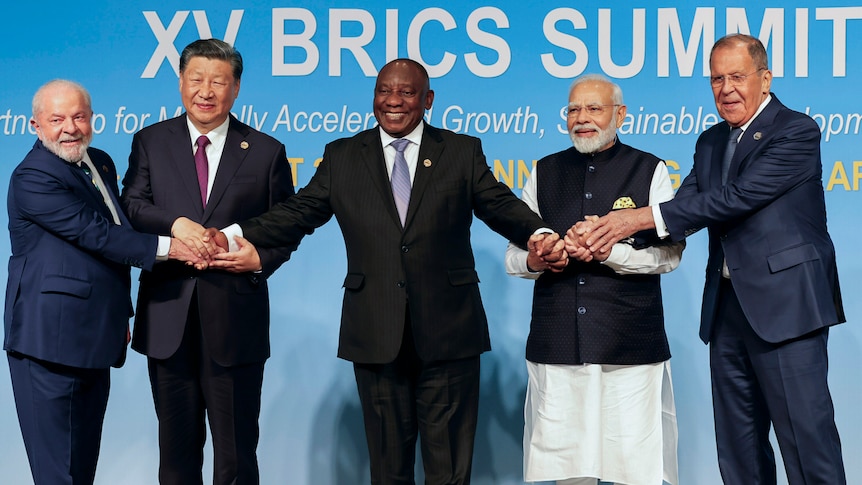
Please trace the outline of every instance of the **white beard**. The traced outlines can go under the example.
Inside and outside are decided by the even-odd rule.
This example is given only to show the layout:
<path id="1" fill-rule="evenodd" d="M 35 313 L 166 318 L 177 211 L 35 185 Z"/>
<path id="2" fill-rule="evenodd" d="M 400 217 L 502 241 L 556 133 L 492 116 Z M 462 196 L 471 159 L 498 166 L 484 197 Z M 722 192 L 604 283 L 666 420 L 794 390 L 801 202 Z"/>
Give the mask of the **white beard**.
<path id="1" fill-rule="evenodd" d="M 590 154 L 595 153 L 601 150 L 606 146 L 612 143 L 616 136 L 616 126 L 611 124 L 607 129 L 603 130 L 593 123 L 584 125 L 580 125 L 573 127 L 569 134 L 574 146 L 579 153 L 586 154 Z M 597 135 L 589 138 L 583 138 L 576 135 L 575 131 L 583 128 L 594 129 L 597 131 Z"/>
<path id="2" fill-rule="evenodd" d="M 70 141 L 70 139 L 62 139 L 55 141 L 49 141 L 43 140 L 43 145 L 50 151 L 65 161 L 72 163 L 76 163 L 82 160 L 92 138 L 92 135 L 81 138 L 82 143 L 76 147 L 70 148 L 65 147 L 62 145 L 62 141 Z"/>

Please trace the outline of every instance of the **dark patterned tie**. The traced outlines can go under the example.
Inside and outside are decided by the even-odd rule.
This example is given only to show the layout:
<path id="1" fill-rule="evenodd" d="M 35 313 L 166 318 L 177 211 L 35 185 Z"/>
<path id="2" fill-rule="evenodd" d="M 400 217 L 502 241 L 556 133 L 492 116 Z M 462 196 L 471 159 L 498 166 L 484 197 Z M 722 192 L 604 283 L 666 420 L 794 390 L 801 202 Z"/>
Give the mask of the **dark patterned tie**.
<path id="1" fill-rule="evenodd" d="M 411 191 L 411 184 L 408 165 L 404 156 L 404 152 L 410 141 L 406 139 L 395 139 L 390 145 L 394 147 L 396 151 L 391 178 L 392 191 L 403 228 L 406 218 L 407 210 L 409 203 Z"/>
<path id="2" fill-rule="evenodd" d="M 741 128 L 733 128 L 730 133 L 721 166 L 721 177 L 722 185 L 726 184 L 728 178 L 731 162 L 737 146 L 739 136 L 742 130 Z"/>
<path id="3" fill-rule="evenodd" d="M 208 159 L 205 150 L 206 146 L 210 144 L 210 140 L 205 135 L 201 135 L 196 141 L 197 149 L 194 156 L 198 182 L 203 206 L 206 207 L 208 182 Z"/>

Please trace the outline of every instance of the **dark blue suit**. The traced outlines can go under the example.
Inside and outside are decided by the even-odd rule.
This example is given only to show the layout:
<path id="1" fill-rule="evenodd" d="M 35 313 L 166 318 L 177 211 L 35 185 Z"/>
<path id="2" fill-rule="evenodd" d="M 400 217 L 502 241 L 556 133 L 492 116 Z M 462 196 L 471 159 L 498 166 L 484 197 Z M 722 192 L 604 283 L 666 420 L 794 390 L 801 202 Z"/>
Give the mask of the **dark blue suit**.
<path id="1" fill-rule="evenodd" d="M 674 241 L 706 226 L 709 230 L 709 252 L 701 320 L 700 336 L 710 349 L 719 466 L 726 484 L 775 483 L 775 462 L 767 434 L 773 423 L 790 483 L 844 483 L 843 461 L 827 383 L 827 345 L 828 327 L 845 321 L 838 281 L 834 247 L 827 232 L 818 125 L 808 117 L 785 107 L 774 97 L 743 133 L 733 157 L 726 186 L 721 183 L 720 167 L 730 129 L 726 122 L 714 126 L 698 138 L 692 171 L 684 180 L 674 200 L 661 205 L 661 214 Z M 722 277 L 722 263 L 726 260 L 731 279 Z"/>
<path id="2" fill-rule="evenodd" d="M 38 142 L 11 175 L 7 204 L 12 254 L 9 262 L 6 295 L 4 348 L 8 353 L 13 386 L 23 437 L 36 483 L 91 483 L 94 475 L 109 384 L 109 367 L 122 365 L 125 358 L 129 317 L 132 313 L 129 265 L 151 269 L 155 260 L 158 237 L 134 232 L 120 211 L 121 225 L 115 225 L 98 189 L 78 167 L 59 158 Z M 87 152 L 119 209 L 116 168 L 107 153 L 91 148 Z"/>

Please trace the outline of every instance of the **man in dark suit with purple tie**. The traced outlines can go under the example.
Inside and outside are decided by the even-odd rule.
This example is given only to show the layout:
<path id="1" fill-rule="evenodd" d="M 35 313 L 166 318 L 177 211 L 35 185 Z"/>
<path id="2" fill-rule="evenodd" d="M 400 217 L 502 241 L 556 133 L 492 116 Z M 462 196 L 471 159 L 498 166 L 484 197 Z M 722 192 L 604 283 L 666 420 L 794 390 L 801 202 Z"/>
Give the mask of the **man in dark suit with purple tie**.
<path id="1" fill-rule="evenodd" d="M 202 483 L 203 446 L 206 439 L 206 420 L 210 426 L 214 455 L 214 484 L 255 484 L 260 481 L 256 452 L 259 436 L 258 422 L 264 365 L 270 354 L 267 278 L 289 257 L 291 248 L 260 250 L 256 264 L 235 274 L 219 270 L 198 272 L 185 265 L 164 265 L 141 274 L 132 348 L 148 356 L 149 372 L 159 428 L 159 479 L 162 484 L 192 485 Z M 146 231 L 169 231 L 207 255 L 214 250 L 203 235 L 203 224 L 221 227 L 238 220 L 254 217 L 294 194 L 293 179 L 282 143 L 238 121 L 229 112 L 240 90 L 243 57 L 231 45 L 216 39 L 196 40 L 183 50 L 180 60 L 180 94 L 187 113 L 145 128 L 134 136 L 127 174 L 123 180 L 123 204 L 135 228 Z"/>
<path id="2" fill-rule="evenodd" d="M 200 262 L 179 240 L 135 232 L 120 208 L 115 165 L 107 153 L 89 146 L 92 136 L 90 96 L 82 86 L 67 80 L 54 80 L 41 87 L 34 96 L 31 123 L 39 139 L 10 177 L 7 205 L 12 254 L 9 261 L 5 304 L 4 339 L 20 426 L 35 485 L 93 484 L 110 385 L 110 367 L 120 367 L 125 361 L 132 307 L 130 296 L 130 265 L 152 271 L 158 261 L 173 257 Z"/>
<path id="3" fill-rule="evenodd" d="M 593 226 L 586 224 L 566 237 L 580 238 L 595 251 L 606 251 L 612 243 L 629 234 L 652 227 L 676 241 L 706 226 L 709 231 L 709 251 L 699 336 L 709 345 L 719 466 L 725 484 L 776 484 L 776 466 L 769 438 L 770 426 L 774 427 L 789 484 L 846 483 L 839 437 L 827 382 L 829 327 L 845 321 L 833 244 L 827 231 L 818 126 L 810 117 L 786 108 L 770 90 L 772 77 L 763 43 L 750 35 L 736 34 L 719 39 L 713 47 L 710 60 L 712 90 L 719 115 L 725 120 L 703 133 L 697 141 L 693 167 L 672 201 L 649 208 L 612 212 Z"/>

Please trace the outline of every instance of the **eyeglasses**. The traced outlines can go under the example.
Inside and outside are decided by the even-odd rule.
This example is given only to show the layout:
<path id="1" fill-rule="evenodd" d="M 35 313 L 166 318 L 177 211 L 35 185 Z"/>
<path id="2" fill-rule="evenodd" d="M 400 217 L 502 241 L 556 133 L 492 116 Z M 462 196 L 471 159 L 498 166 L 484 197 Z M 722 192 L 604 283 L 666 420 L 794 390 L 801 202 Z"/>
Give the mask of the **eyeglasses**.
<path id="1" fill-rule="evenodd" d="M 622 106 L 618 104 L 591 104 L 593 105 L 581 106 L 568 106 L 566 109 L 566 113 L 568 117 L 574 117 L 579 116 L 582 111 L 592 117 L 599 116 L 605 112 L 606 108 Z"/>
<path id="2" fill-rule="evenodd" d="M 738 86 L 743 84 L 749 76 L 759 73 L 760 71 L 767 70 L 764 68 L 760 68 L 748 74 L 735 74 L 716 76 L 710 76 L 710 82 L 713 87 L 722 87 L 726 81 L 728 83 L 732 86 Z"/>

